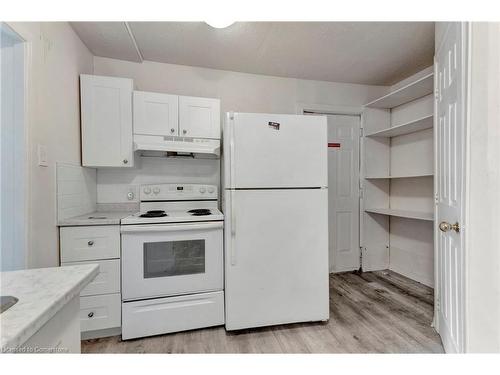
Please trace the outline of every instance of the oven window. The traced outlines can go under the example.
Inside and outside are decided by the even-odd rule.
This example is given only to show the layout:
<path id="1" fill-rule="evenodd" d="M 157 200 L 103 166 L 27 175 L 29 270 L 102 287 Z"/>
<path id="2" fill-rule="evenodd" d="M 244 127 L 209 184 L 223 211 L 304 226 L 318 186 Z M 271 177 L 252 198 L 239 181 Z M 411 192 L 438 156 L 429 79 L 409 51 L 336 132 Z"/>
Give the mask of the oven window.
<path id="1" fill-rule="evenodd" d="M 173 276 L 195 274 L 205 273 L 205 240 L 185 240 L 181 241 L 155 242 L 148 243 L 144 243 L 144 278 L 152 278 Z"/>

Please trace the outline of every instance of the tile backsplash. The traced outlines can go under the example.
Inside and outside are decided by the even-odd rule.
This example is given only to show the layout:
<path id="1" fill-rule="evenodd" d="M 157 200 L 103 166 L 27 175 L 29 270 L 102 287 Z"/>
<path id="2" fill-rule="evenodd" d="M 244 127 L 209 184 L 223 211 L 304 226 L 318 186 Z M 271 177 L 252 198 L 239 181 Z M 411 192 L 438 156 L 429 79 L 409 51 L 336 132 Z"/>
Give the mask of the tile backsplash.
<path id="1" fill-rule="evenodd" d="M 92 168 L 88 168 L 77 165 L 65 163 L 57 163 L 56 168 L 57 209 L 57 215 L 58 221 L 68 218 L 96 211 L 97 203 L 97 170 Z"/>
<path id="2" fill-rule="evenodd" d="M 98 204 L 116 203 L 130 203 L 139 201 L 139 189 L 142 184 L 175 183 L 190 183 L 211 184 L 219 186 L 220 182 L 220 160 L 216 159 L 196 159 L 174 158 L 140 157 L 136 155 L 135 164 L 135 168 L 119 168 L 99 169 L 97 173 L 97 200 Z"/>

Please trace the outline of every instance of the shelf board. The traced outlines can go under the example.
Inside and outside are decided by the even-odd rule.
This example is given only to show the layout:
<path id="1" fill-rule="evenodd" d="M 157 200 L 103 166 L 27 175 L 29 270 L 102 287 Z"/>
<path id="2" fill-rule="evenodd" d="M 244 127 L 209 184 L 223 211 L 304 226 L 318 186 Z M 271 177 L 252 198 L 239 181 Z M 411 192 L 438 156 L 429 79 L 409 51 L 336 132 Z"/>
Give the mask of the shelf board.
<path id="1" fill-rule="evenodd" d="M 433 175 L 433 173 L 429 173 L 427 174 L 408 175 L 392 176 L 366 176 L 363 178 L 368 179 L 390 179 L 407 178 L 411 178 L 428 177 L 432 177 Z"/>
<path id="2" fill-rule="evenodd" d="M 431 128 L 433 127 L 433 114 L 417 119 L 413 121 L 409 122 L 386 129 L 365 135 L 368 137 L 393 137 L 408 134 L 419 131 Z"/>
<path id="3" fill-rule="evenodd" d="M 365 209 L 365 212 L 377 214 L 406 218 L 422 220 L 429 221 L 434 221 L 433 216 L 434 216 L 432 212 L 421 212 L 417 211 L 399 210 L 394 209 L 374 208 L 369 209 Z"/>
<path id="4" fill-rule="evenodd" d="M 365 105 L 366 107 L 377 108 L 390 109 L 409 102 L 432 93 L 433 91 L 433 72 L 419 79 L 388 94 Z"/>

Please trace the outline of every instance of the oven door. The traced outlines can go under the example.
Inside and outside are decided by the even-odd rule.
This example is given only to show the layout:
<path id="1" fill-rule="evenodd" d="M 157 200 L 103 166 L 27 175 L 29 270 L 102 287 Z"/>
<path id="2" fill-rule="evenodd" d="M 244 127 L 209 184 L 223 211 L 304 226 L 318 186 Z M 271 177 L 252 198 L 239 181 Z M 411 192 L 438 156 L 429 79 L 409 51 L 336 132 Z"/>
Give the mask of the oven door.
<path id="1" fill-rule="evenodd" d="M 142 225 L 129 225 L 121 226 L 122 240 L 122 300 L 133 300 L 164 296 L 222 290 L 223 286 L 223 222 L 218 222 L 204 223 L 162 224 Z"/>

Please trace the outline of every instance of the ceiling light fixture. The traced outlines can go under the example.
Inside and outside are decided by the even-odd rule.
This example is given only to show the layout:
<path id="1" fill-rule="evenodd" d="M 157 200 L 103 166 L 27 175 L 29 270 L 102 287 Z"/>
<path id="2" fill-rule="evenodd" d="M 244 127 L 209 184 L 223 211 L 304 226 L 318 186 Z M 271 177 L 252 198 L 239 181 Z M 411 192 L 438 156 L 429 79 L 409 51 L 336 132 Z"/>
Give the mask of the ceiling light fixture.
<path id="1" fill-rule="evenodd" d="M 235 22 L 222 19 L 214 19 L 216 20 L 206 21 L 205 22 L 205 23 L 214 28 L 223 29 L 221 28 L 226 28 L 230 26 Z"/>

